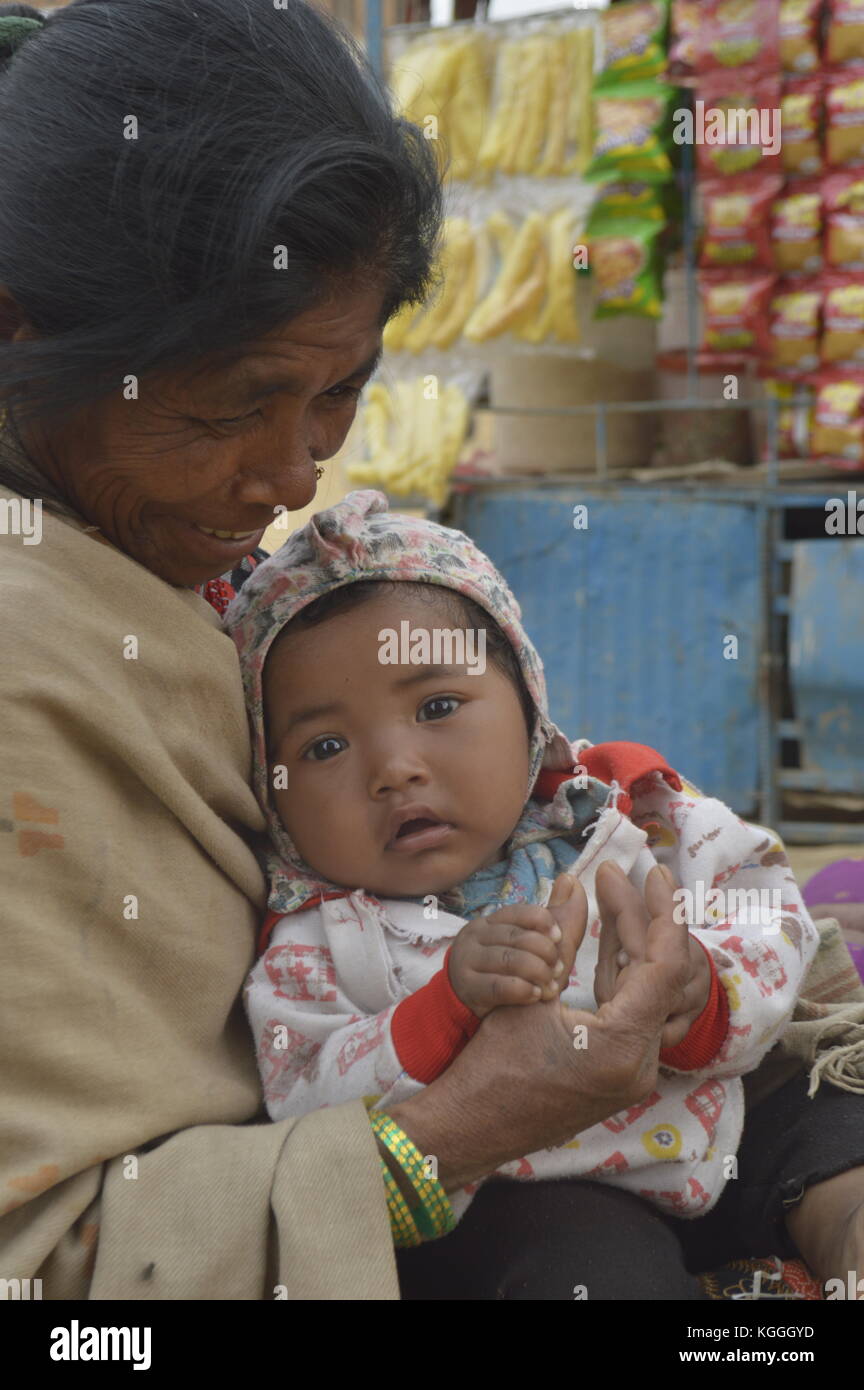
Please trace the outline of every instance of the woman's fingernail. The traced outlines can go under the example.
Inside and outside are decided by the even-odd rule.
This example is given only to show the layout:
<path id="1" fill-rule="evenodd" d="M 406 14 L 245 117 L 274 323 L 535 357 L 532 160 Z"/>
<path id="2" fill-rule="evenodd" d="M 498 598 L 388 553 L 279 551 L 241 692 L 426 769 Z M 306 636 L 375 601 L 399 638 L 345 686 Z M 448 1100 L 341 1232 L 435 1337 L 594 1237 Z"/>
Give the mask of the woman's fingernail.
<path id="1" fill-rule="evenodd" d="M 542 992 L 540 987 L 536 985 L 532 987 L 532 993 L 535 998 L 539 998 Z"/>
<path id="2" fill-rule="evenodd" d="M 570 875 L 562 874 L 555 882 L 551 896 L 547 906 L 556 906 L 561 905 L 569 900 L 573 890 L 573 879 Z"/>
<path id="3" fill-rule="evenodd" d="M 677 887 L 675 878 L 668 866 L 661 864 L 659 866 L 661 872 L 669 884 L 673 889 Z"/>
<path id="4" fill-rule="evenodd" d="M 550 931 L 550 937 L 553 942 L 559 942 L 562 938 L 562 933 L 560 928 L 555 922 Z"/>
<path id="5" fill-rule="evenodd" d="M 553 973 L 554 977 L 558 977 L 564 969 L 564 965 L 562 961 L 558 960 L 554 968 Z"/>

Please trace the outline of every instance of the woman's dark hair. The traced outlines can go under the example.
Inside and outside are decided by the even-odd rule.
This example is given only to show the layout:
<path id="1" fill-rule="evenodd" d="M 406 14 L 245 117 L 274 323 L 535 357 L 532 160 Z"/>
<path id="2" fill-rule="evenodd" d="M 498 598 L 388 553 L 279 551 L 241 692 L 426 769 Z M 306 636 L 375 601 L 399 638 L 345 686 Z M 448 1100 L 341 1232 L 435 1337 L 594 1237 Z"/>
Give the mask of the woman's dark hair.
<path id="1" fill-rule="evenodd" d="M 389 94 L 347 28 L 302 0 L 196 0 L 76 0 L 47 16 L 27 5 L 0 4 L 0 13 L 45 19 L 43 27 L 0 60 L 0 279 L 39 337 L 0 345 L 0 402 L 41 418 L 85 404 L 153 369 L 191 367 L 206 356 L 222 365 L 242 355 L 252 341 L 347 288 L 380 285 L 384 298 L 381 326 L 404 304 L 422 302 L 433 285 L 443 217 L 442 168 L 421 130 L 395 115 Z"/>
<path id="2" fill-rule="evenodd" d="M 519 662 L 513 647 L 503 630 L 490 613 L 468 597 L 446 586 L 407 581 L 363 580 L 330 590 L 299 611 L 282 631 L 313 628 L 336 616 L 349 612 L 381 594 L 407 589 L 433 603 L 443 601 L 449 611 L 449 620 L 457 627 L 476 630 L 486 629 L 486 655 L 497 669 L 511 681 L 518 694 L 529 738 L 533 735 L 538 712 L 526 685 Z"/>

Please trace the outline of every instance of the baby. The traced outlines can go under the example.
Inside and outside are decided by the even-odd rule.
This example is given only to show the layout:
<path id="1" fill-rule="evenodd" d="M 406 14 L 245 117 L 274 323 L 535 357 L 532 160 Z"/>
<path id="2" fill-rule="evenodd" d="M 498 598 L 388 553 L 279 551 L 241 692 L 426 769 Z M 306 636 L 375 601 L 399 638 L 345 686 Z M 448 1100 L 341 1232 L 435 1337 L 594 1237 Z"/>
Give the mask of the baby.
<path id="1" fill-rule="evenodd" d="M 643 894 L 647 874 L 659 863 L 671 871 L 690 932 L 691 977 L 681 1010 L 664 1028 L 659 1085 L 644 1101 L 560 1145 L 499 1168 L 500 1176 L 601 1179 L 630 1190 L 671 1214 L 693 1218 L 712 1208 L 732 1173 L 744 1114 L 742 1074 L 754 1069 L 784 1029 L 818 940 L 778 838 L 683 781 L 654 750 L 635 744 L 570 743 L 549 719 L 541 661 L 521 626 L 519 608 L 501 576 L 465 535 L 427 521 L 390 513 L 382 493 L 362 490 L 314 517 L 252 575 L 225 618 L 239 651 L 253 731 L 255 787 L 269 825 L 269 911 L 245 993 L 269 1115 L 275 1120 L 356 1098 L 383 1112 L 440 1076 L 492 1008 L 560 997 L 571 1008 L 594 1011 L 613 992 L 609 972 L 627 968 L 627 956 L 597 961 L 603 903 L 601 863 L 612 861 Z M 559 930 L 543 905 L 562 871 L 578 876 L 588 898 L 588 928 L 568 980 L 558 957 Z M 468 1188 L 451 1199 L 458 1218 L 471 1200 Z"/>

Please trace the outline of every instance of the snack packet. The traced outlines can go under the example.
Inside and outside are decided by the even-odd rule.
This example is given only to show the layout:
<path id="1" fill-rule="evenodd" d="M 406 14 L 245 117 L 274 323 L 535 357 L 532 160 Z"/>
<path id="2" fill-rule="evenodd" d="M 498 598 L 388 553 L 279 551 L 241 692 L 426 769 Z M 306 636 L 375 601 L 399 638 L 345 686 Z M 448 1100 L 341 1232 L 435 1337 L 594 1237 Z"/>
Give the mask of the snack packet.
<path id="1" fill-rule="evenodd" d="M 702 10 L 701 0 L 672 0 L 671 19 L 671 38 L 668 59 L 668 76 L 677 80 L 692 77 L 695 72 L 696 60 L 697 34 Z"/>
<path id="2" fill-rule="evenodd" d="M 832 275 L 825 276 L 824 309 L 824 323 L 821 347 L 821 360 L 826 366 L 864 369 L 864 284 L 859 277 Z"/>
<path id="3" fill-rule="evenodd" d="M 627 314 L 654 319 L 662 317 L 661 265 L 656 241 L 662 228 L 659 224 L 634 221 L 606 222 L 600 231 L 587 238 L 589 263 L 596 290 L 595 319 L 601 319 Z"/>
<path id="4" fill-rule="evenodd" d="M 841 466 L 856 468 L 864 466 L 864 372 L 846 371 L 826 371 L 818 376 L 811 444 L 811 451 L 814 456 Z"/>
<path id="5" fill-rule="evenodd" d="M 667 214 L 663 204 L 660 185 L 613 180 L 601 185 L 596 200 L 590 210 L 586 224 L 586 232 L 598 231 L 604 222 L 627 220 L 644 220 L 662 224 L 666 222 Z"/>
<path id="6" fill-rule="evenodd" d="M 814 72 L 819 68 L 820 60 L 819 38 L 820 34 L 821 0 L 781 0 L 779 19 L 779 38 L 781 66 L 786 73 L 805 74 Z"/>
<path id="7" fill-rule="evenodd" d="M 677 94 L 674 88 L 646 82 L 623 85 L 607 92 L 599 92 L 595 99 L 595 123 L 594 156 L 584 177 L 591 182 L 608 178 L 657 183 L 673 178 L 673 168 L 668 151 L 671 143 L 671 109 Z"/>
<path id="8" fill-rule="evenodd" d="M 827 79 L 825 97 L 826 135 L 825 140 L 826 163 L 832 167 L 840 167 L 864 162 L 864 68 L 831 74 Z"/>
<path id="9" fill-rule="evenodd" d="M 702 311 L 702 349 L 709 354 L 741 353 L 750 356 L 768 356 L 771 351 L 767 309 L 776 280 L 770 272 L 753 272 L 730 277 L 727 271 L 700 271 L 699 288 Z"/>
<path id="10" fill-rule="evenodd" d="M 599 16 L 601 64 L 594 80 L 595 89 L 607 88 L 624 83 L 654 78 L 664 73 L 667 67 L 666 42 L 669 12 L 669 0 L 631 0 L 604 11 Z"/>
<path id="11" fill-rule="evenodd" d="M 769 309 L 769 331 L 771 342 L 771 368 L 791 376 L 800 376 L 818 369 L 820 361 L 820 315 L 822 292 L 819 283 L 779 282 L 771 299 Z"/>
<path id="12" fill-rule="evenodd" d="M 775 199 L 772 206 L 772 234 L 775 267 L 781 274 L 811 274 L 821 270 L 823 261 L 822 240 L 822 197 L 820 185 L 815 181 L 803 181 L 787 185 L 780 197 Z"/>
<path id="13" fill-rule="evenodd" d="M 757 65 L 764 71 L 772 71 L 780 68 L 779 23 L 779 0 L 704 0 L 700 7 L 700 18 L 696 47 L 696 64 L 698 72 L 705 72 L 718 68 L 738 68 L 751 64 Z"/>
<path id="14" fill-rule="evenodd" d="M 832 65 L 840 65 L 864 63 L 864 0 L 828 0 L 827 8 L 828 22 L 825 45 L 825 63 Z"/>
<path id="15" fill-rule="evenodd" d="M 822 187 L 826 218 L 825 258 L 828 266 L 833 269 L 864 271 L 864 166 L 860 169 L 838 172 L 824 179 Z"/>
<path id="16" fill-rule="evenodd" d="M 814 175 L 822 172 L 823 160 L 821 133 L 821 123 L 823 99 L 823 79 L 818 76 L 791 80 L 783 88 L 780 105 L 782 135 L 781 156 L 784 172 L 794 175 Z"/>
<path id="17" fill-rule="evenodd" d="M 781 86 L 779 73 L 761 74 L 754 68 L 737 73 L 719 72 L 708 73 L 699 80 L 694 107 L 694 129 L 697 169 L 702 176 L 738 174 L 752 171 L 773 172 L 781 169 Z"/>
<path id="18" fill-rule="evenodd" d="M 727 266 L 757 266 L 771 269 L 774 265 L 769 216 L 772 202 L 778 195 L 782 186 L 782 175 L 747 174 L 706 180 L 698 187 L 702 203 L 704 232 L 698 264 L 704 268 Z"/>

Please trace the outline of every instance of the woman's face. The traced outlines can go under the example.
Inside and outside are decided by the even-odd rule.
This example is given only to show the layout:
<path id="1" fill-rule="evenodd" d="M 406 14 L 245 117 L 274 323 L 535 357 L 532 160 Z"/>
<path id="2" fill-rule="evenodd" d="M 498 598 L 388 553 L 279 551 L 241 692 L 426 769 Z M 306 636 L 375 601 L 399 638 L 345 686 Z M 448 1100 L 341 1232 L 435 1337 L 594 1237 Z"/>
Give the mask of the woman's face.
<path id="1" fill-rule="evenodd" d="M 61 433 L 50 434 L 34 426 L 23 437 L 36 463 L 84 518 L 113 544 L 170 584 L 189 587 L 231 570 L 252 549 L 283 508 L 294 512 L 311 502 L 316 490 L 315 462 L 332 457 L 342 445 L 354 418 L 360 390 L 374 369 L 381 344 L 382 290 L 364 288 L 301 315 L 260 341 L 248 355 L 229 368 L 201 367 L 182 375 L 141 378 L 138 399 L 107 397 L 78 413 Z M 227 539 L 211 535 L 212 531 L 235 533 Z"/>

